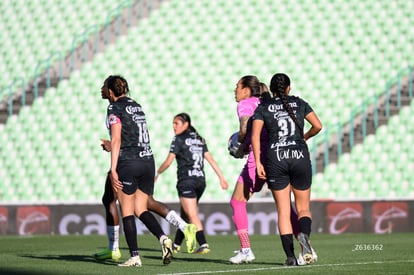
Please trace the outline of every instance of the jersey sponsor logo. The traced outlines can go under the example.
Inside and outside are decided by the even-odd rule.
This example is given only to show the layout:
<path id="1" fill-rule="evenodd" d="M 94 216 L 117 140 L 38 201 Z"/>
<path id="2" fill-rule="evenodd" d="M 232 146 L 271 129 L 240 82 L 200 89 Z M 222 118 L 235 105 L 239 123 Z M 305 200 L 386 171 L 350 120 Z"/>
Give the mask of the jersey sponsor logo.
<path id="1" fill-rule="evenodd" d="M 132 114 L 130 115 L 140 112 L 142 112 L 142 108 L 138 106 L 133 106 L 129 105 L 125 107 L 125 110 L 128 114 Z"/>
<path id="2" fill-rule="evenodd" d="M 304 158 L 304 152 L 303 150 L 293 149 L 287 149 L 279 150 L 279 145 L 276 150 L 277 157 L 278 161 L 280 161 L 284 159 L 300 159 Z"/>
<path id="3" fill-rule="evenodd" d="M 284 147 L 292 145 L 296 145 L 296 142 L 294 141 L 285 141 L 285 140 L 280 142 L 274 143 L 272 143 L 270 147 L 272 149 L 276 149 L 277 152 L 279 149 L 279 147 Z"/>
<path id="4" fill-rule="evenodd" d="M 203 143 L 200 139 L 194 138 L 186 138 L 185 140 L 185 144 L 189 146 L 196 145 L 203 145 Z"/>
<path id="5" fill-rule="evenodd" d="M 142 157 L 151 156 L 153 155 L 152 149 L 150 148 L 148 149 L 147 149 L 143 151 L 142 150 L 139 154 L 139 157 L 144 158 Z"/>
<path id="6" fill-rule="evenodd" d="M 281 110 L 284 109 L 283 104 L 270 104 L 268 107 L 268 111 L 271 112 L 276 112 Z M 292 102 L 288 104 L 293 108 L 297 108 L 297 104 L 296 102 Z"/>
<path id="7" fill-rule="evenodd" d="M 189 176 L 202 177 L 204 177 L 204 175 L 203 171 L 196 169 L 191 169 L 193 170 L 189 170 L 188 173 Z"/>

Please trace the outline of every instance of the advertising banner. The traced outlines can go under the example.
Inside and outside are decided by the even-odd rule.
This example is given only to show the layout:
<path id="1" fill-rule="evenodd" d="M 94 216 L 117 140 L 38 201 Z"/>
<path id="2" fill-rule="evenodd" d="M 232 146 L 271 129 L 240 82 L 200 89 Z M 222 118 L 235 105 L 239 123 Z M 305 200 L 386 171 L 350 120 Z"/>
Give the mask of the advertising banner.
<path id="1" fill-rule="evenodd" d="M 312 234 L 319 233 L 339 234 L 348 233 L 359 233 L 363 232 L 381 234 L 396 232 L 414 232 L 414 201 L 348 201 L 344 202 L 338 201 L 311 201 L 312 219 Z M 74 235 L 106 234 L 106 222 L 104 209 L 101 204 L 67 205 L 54 205 L 0 205 L 0 235 L 32 235 L 41 234 Z M 204 225 L 206 235 L 222 235 L 235 234 L 235 228 L 232 221 L 232 210 L 229 203 L 200 203 L 199 208 L 200 217 Z M 278 234 L 278 217 L 274 201 L 250 201 L 247 206 L 249 222 L 249 234 L 267 235 Z M 155 214 L 166 234 L 174 233 L 175 229 L 159 216 Z M 149 230 L 136 218 L 138 234 L 149 234 Z M 179 203 L 167 203 L 171 208 L 179 212 Z"/>

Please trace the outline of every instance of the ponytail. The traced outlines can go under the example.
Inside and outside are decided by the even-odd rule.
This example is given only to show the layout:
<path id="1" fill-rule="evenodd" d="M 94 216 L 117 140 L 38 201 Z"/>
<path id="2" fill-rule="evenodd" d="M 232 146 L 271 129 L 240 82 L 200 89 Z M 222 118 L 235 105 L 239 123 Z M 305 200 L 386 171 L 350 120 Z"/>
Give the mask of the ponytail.
<path id="1" fill-rule="evenodd" d="M 289 77 L 285 74 L 281 73 L 278 73 L 273 76 L 271 80 L 270 89 L 274 96 L 276 96 L 280 98 L 282 102 L 283 106 L 288 113 L 290 117 L 302 133 L 303 129 L 299 124 L 291 106 L 289 105 L 288 96 L 286 93 L 286 89 L 290 86 L 290 81 Z"/>

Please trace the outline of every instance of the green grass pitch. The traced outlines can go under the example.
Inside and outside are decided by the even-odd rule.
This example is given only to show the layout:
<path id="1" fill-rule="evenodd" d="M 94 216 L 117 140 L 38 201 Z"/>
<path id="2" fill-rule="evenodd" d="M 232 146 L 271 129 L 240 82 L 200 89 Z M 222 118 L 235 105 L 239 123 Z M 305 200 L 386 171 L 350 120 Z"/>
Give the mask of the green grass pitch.
<path id="1" fill-rule="evenodd" d="M 36 236 L 28 237 L 6 236 L 0 237 L 0 274 L 131 274 L 135 273 L 146 274 L 244 274 L 351 274 L 412 274 L 414 267 L 414 233 L 394 233 L 386 235 L 366 234 L 347 234 L 337 235 L 315 234 L 311 235 L 311 242 L 317 253 L 319 258 L 317 262 L 311 265 L 300 267 L 284 267 L 285 256 L 278 235 L 257 235 L 251 236 L 251 244 L 257 259 L 252 263 L 240 265 L 229 264 L 228 260 L 239 247 L 237 236 L 206 236 L 212 251 L 206 255 L 199 255 L 183 253 L 176 254 L 171 264 L 167 266 L 162 265 L 160 246 L 157 240 L 151 235 L 139 235 L 138 240 L 143 267 L 118 267 L 115 262 L 109 261 L 98 262 L 91 255 L 106 246 L 107 242 L 106 236 L 91 235 L 87 236 Z M 123 261 L 128 258 L 128 249 L 123 235 L 120 241 Z M 298 247 L 295 241 L 295 250 L 297 255 Z"/>

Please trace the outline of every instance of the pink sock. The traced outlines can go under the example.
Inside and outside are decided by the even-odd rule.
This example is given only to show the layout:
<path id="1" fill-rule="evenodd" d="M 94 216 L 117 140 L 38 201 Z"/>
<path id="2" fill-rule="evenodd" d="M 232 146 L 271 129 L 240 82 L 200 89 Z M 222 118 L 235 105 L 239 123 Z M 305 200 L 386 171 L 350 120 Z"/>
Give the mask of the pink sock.
<path id="1" fill-rule="evenodd" d="M 250 243 L 248 233 L 248 221 L 247 212 L 246 208 L 247 202 L 235 200 L 236 199 L 231 199 L 230 203 L 232 207 L 233 211 L 233 221 L 235 225 L 240 242 L 242 248 L 250 248 Z"/>

